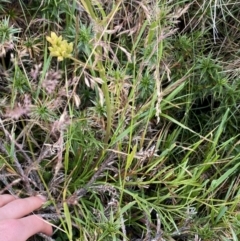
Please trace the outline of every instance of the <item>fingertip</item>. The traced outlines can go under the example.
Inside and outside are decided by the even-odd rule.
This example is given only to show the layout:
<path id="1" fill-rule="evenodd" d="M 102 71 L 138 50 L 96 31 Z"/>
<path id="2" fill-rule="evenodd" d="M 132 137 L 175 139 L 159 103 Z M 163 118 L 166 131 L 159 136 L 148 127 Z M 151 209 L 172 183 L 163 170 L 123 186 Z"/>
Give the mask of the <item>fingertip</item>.
<path id="1" fill-rule="evenodd" d="M 39 195 L 35 196 L 39 198 L 44 202 L 48 201 L 47 200 L 47 198 L 45 196 L 41 195 Z"/>
<path id="2" fill-rule="evenodd" d="M 25 234 L 29 237 L 37 233 L 43 233 L 49 236 L 52 236 L 53 232 L 53 229 L 51 224 L 37 215 L 32 215 L 18 220 L 21 222 L 22 227 L 25 232 Z"/>
<path id="3" fill-rule="evenodd" d="M 41 229 L 38 231 L 41 232 L 49 236 L 52 236 L 53 232 L 53 229 L 52 224 L 45 220 L 39 216 L 34 216 L 36 217 L 40 220 L 37 221 L 40 221 L 42 225 Z"/>
<path id="4" fill-rule="evenodd" d="M 53 228 L 51 224 L 47 223 L 47 225 L 45 229 L 45 232 L 44 233 L 49 236 L 52 236 L 53 234 Z"/>
<path id="5" fill-rule="evenodd" d="M 53 229 L 52 224 L 38 216 L 40 219 L 42 223 L 42 227 L 40 232 L 41 232 L 49 236 L 52 236 L 53 234 Z"/>

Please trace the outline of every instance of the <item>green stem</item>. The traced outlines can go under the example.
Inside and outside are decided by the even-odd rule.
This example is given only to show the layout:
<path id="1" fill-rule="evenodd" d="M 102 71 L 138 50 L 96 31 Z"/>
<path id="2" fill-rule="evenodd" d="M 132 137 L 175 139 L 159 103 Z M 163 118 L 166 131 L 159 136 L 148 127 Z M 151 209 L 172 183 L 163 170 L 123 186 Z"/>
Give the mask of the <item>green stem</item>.
<path id="1" fill-rule="evenodd" d="M 106 133 L 104 139 L 104 143 L 107 144 L 110 138 L 111 133 L 112 119 L 112 113 L 111 102 L 110 100 L 108 87 L 106 78 L 105 77 L 105 71 L 102 65 L 102 62 L 100 62 L 99 61 L 98 66 L 100 70 L 100 78 L 104 81 L 102 85 L 102 89 L 105 99 L 107 115 L 107 122 Z"/>
<path id="2" fill-rule="evenodd" d="M 106 133 L 104 139 L 104 143 L 107 145 L 110 138 L 111 133 L 112 119 L 112 111 L 109 93 L 106 77 L 105 79 L 105 70 L 103 64 L 101 60 L 98 61 L 98 66 L 100 77 L 103 80 L 102 89 L 105 99 L 107 115 L 107 122 Z M 87 12 L 88 12 L 92 19 L 93 19 L 98 23 L 100 24 L 101 22 L 96 15 L 92 7 L 91 2 L 92 1 L 86 0 L 81 0 L 81 2 Z M 110 20 L 114 15 L 119 6 L 119 2 L 116 7 L 109 15 L 110 16 L 101 16 L 107 20 L 109 19 L 109 21 L 107 25 L 111 22 Z M 102 47 L 98 45 L 95 49 L 96 54 L 97 54 L 102 57 Z M 97 33 L 97 40 L 99 41 L 103 38 L 105 30 L 101 33 Z M 107 28 L 107 26 L 104 27 Z M 102 23 L 104 22 L 103 20 Z M 93 52 L 94 54 L 94 49 Z"/>

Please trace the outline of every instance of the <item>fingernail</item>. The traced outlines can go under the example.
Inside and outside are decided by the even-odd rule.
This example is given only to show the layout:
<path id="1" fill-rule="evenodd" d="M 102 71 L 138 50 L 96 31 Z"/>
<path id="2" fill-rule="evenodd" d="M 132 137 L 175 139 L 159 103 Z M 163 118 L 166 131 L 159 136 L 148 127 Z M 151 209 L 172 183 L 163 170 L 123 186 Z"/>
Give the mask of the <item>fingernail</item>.
<path id="1" fill-rule="evenodd" d="M 36 196 L 38 197 L 44 201 L 45 203 L 47 200 L 48 199 L 44 196 L 39 194 L 39 195 Z"/>

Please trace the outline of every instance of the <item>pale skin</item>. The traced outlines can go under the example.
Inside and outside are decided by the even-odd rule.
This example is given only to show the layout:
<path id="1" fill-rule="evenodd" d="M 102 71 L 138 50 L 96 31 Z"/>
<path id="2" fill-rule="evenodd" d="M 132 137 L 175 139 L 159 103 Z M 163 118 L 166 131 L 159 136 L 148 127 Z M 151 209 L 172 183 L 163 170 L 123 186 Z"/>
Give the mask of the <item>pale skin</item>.
<path id="1" fill-rule="evenodd" d="M 44 220 L 38 215 L 31 214 L 34 210 L 38 209 L 45 203 L 44 197 L 38 196 L 21 199 L 17 199 L 10 195 L 0 195 L 0 241 L 26 241 L 30 237 L 37 233 L 43 233 L 50 236 L 52 235 L 52 229 L 51 225 Z"/>

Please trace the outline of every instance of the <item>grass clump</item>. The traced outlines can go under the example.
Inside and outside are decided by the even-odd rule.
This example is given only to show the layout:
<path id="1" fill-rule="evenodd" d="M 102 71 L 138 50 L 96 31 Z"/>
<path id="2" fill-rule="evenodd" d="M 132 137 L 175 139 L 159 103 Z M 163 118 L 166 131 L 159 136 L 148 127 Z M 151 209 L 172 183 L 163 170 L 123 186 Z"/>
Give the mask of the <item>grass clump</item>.
<path id="1" fill-rule="evenodd" d="M 228 0 L 220 2 L 194 1 L 147 1 L 61 1 L 20 1 L 2 1 L 0 5 L 0 136 L 0 179 L 1 193 L 7 192 L 20 197 L 35 195 L 39 193 L 46 195 L 49 201 L 39 214 L 54 224 L 56 228 L 53 238 L 38 236 L 34 240 L 146 240 L 150 241 L 157 240 L 236 240 L 240 237 L 239 190 L 239 138 L 238 129 L 239 113 L 238 34 L 239 24 L 238 12 L 239 4 Z"/>

